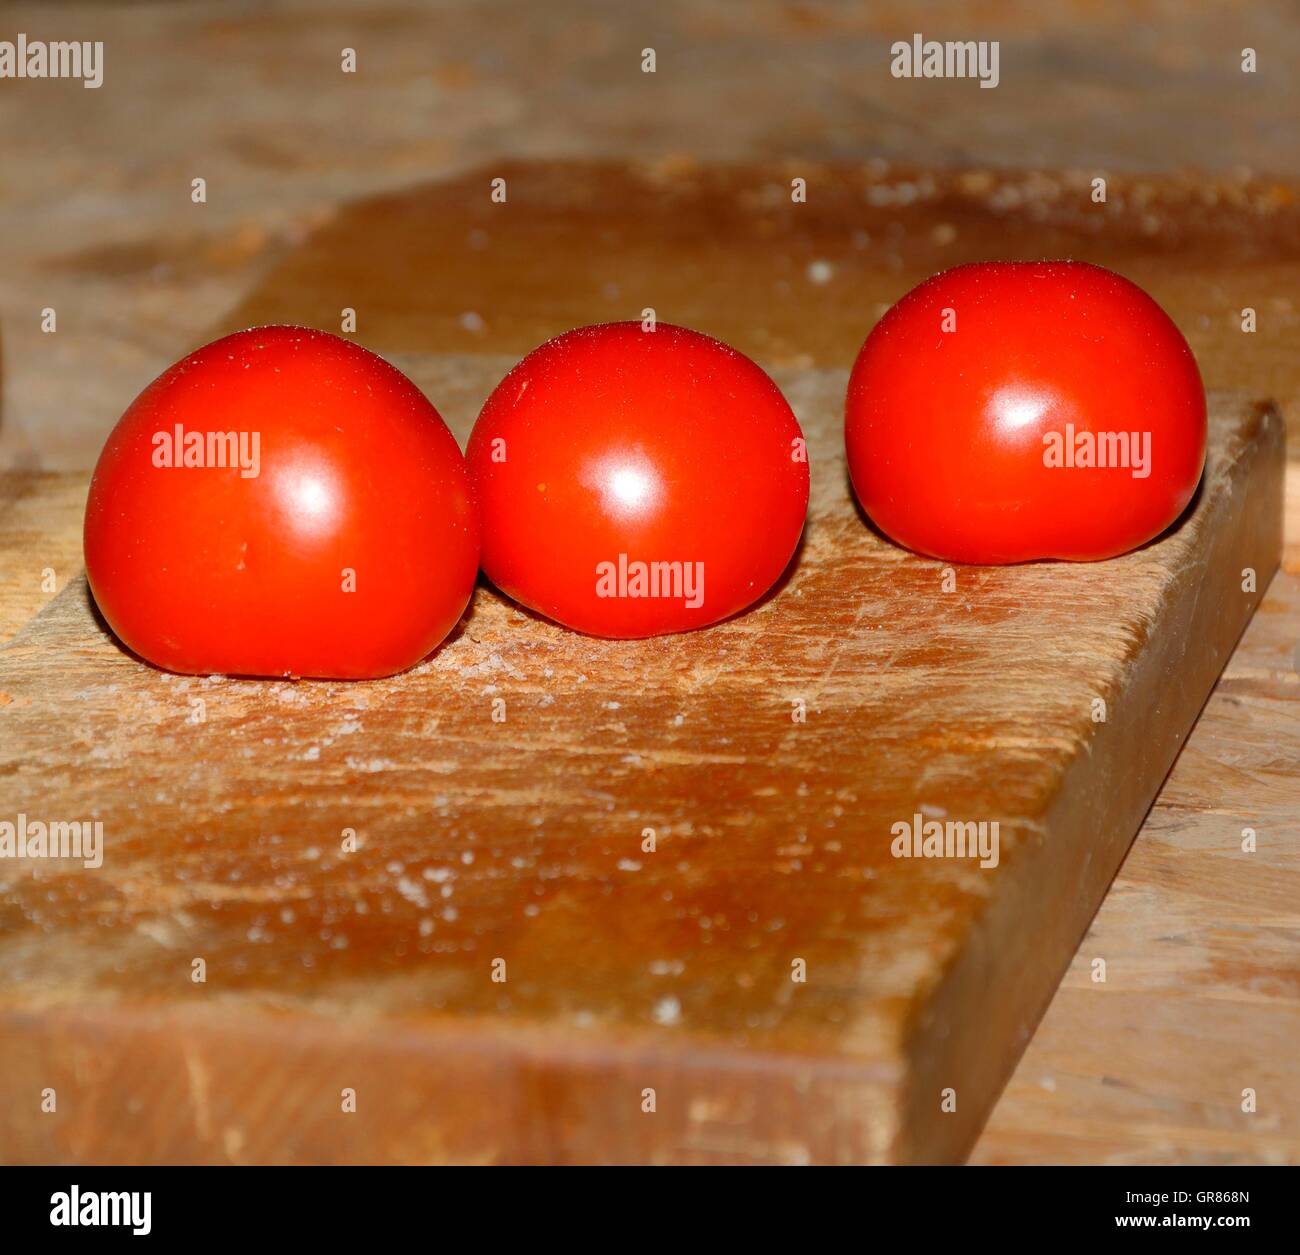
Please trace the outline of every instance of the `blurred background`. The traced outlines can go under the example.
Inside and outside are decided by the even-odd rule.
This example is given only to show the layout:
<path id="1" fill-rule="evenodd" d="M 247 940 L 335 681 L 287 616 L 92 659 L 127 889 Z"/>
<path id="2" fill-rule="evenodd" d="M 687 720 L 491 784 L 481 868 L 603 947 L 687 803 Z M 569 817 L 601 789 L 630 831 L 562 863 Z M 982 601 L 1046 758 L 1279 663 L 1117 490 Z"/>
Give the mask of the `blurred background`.
<path id="1" fill-rule="evenodd" d="M 902 163 L 921 168 L 1075 171 L 1083 186 L 1093 174 L 1180 176 L 1236 211 L 1265 208 L 1287 221 L 1271 242 L 1275 261 L 1295 264 L 1293 182 L 1300 174 L 1294 67 L 1300 63 L 1300 21 L 1290 0 L 990 0 L 933 4 L 678 0 L 639 4 L 446 0 L 439 2 L 65 3 L 5 4 L 2 38 L 103 40 L 104 86 L 89 91 L 76 82 L 1 80 L 0 325 L 4 339 L 0 466 L 73 468 L 91 465 L 107 428 L 144 383 L 213 328 L 267 270 L 352 200 L 427 183 L 502 161 L 582 160 L 684 162 Z M 1000 41 L 1000 84 L 990 91 L 970 81 L 894 79 L 888 72 L 890 43 L 912 37 Z M 1294 337 L 1298 315 L 1287 294 L 1273 291 L 1267 333 Z M 342 49 L 357 49 L 357 73 L 341 73 Z M 57 334 L 42 333 L 43 309 L 57 309 Z M 206 179 L 207 203 L 191 202 L 193 178 Z M 1258 71 L 1242 73 L 1242 49 L 1257 51 Z M 656 73 L 641 72 L 644 48 L 656 50 Z M 436 300 L 439 275 L 425 279 Z"/>

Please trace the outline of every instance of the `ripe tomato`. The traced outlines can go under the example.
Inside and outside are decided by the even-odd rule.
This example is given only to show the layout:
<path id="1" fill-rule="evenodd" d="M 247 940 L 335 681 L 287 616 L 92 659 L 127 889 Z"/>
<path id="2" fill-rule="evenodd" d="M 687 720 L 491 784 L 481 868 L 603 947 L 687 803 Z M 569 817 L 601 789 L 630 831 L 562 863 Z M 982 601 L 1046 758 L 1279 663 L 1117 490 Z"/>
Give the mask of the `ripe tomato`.
<path id="1" fill-rule="evenodd" d="M 502 591 L 523 604 L 574 629 L 605 637 L 634 638 L 698 628 L 734 614 L 761 597 L 781 575 L 798 544 L 808 503 L 809 471 L 800 426 L 775 384 L 753 362 L 719 341 L 686 329 L 660 324 L 651 332 L 630 321 L 583 328 L 560 335 L 529 354 L 499 384 L 480 413 L 466 452 L 484 524 L 483 570 Z"/>
<path id="2" fill-rule="evenodd" d="M 336 336 L 295 327 L 268 327 L 239 332 L 201 348 L 160 376 L 131 404 L 107 440 L 90 485 L 83 542 L 89 583 L 106 621 L 127 646 L 158 667 L 181 673 L 372 678 L 393 674 L 416 664 L 448 634 L 464 610 L 476 579 L 479 528 L 463 457 L 436 410 L 404 375 L 377 356 Z"/>
<path id="3" fill-rule="evenodd" d="M 1192 351 L 1167 314 L 1136 285 L 1099 266 L 1068 262 L 969 264 L 938 274 L 915 288 L 890 309 L 867 338 L 851 373 L 846 406 L 846 446 L 851 477 L 862 506 L 883 532 L 907 547 L 938 558 L 971 563 L 1008 563 L 1041 558 L 1100 559 L 1123 553 L 1153 538 L 1177 519 L 1193 495 L 1204 465 L 1207 403 Z"/>

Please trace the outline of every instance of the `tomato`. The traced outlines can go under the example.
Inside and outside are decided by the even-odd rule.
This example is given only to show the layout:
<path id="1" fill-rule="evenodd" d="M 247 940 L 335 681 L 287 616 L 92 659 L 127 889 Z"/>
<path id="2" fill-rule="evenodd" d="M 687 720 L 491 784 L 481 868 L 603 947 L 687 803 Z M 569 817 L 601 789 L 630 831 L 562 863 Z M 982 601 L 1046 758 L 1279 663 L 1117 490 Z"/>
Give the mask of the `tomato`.
<path id="1" fill-rule="evenodd" d="M 888 537 L 922 554 L 965 563 L 1010 563 L 1042 558 L 1093 560 L 1118 555 L 1153 539 L 1176 520 L 1190 501 L 1203 469 L 1206 438 L 1206 398 L 1194 355 L 1172 321 L 1150 297 L 1128 280 L 1091 264 L 1067 262 L 969 264 L 938 274 L 907 293 L 871 331 L 853 367 L 846 402 L 846 447 L 852 482 L 865 512 Z"/>
<path id="2" fill-rule="evenodd" d="M 165 372 L 131 404 L 109 437 L 94 473 L 87 504 L 84 541 L 88 580 L 103 616 L 123 643 L 152 664 L 179 673 L 369 679 L 410 668 L 443 640 L 459 620 L 476 582 L 479 529 L 466 468 L 456 442 L 432 405 L 404 375 L 377 356 L 336 336 L 295 327 L 268 327 L 239 332 L 201 348 Z"/>
<path id="3" fill-rule="evenodd" d="M 652 331 L 631 322 L 581 328 L 558 336 L 523 358 L 486 401 L 468 444 L 467 457 L 483 519 L 483 570 L 502 591 L 529 608 L 584 633 L 615 638 L 634 638 L 698 628 L 733 615 L 763 596 L 780 577 L 797 547 L 807 508 L 810 474 L 799 424 L 776 386 L 755 363 L 714 338 L 661 323 Z"/>

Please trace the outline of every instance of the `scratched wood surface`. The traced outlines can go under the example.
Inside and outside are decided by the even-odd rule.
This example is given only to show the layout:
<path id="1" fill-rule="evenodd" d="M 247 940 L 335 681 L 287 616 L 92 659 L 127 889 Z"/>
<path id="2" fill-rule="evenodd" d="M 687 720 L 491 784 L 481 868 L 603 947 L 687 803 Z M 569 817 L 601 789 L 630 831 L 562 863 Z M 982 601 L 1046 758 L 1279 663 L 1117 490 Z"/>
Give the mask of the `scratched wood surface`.
<path id="1" fill-rule="evenodd" d="M 906 266 L 919 268 L 941 265 L 926 251 L 943 247 L 945 224 L 965 236 L 971 249 L 997 249 L 997 214 L 990 205 L 1001 203 L 1010 180 L 946 179 L 942 193 L 927 194 L 926 207 L 903 212 L 913 177 L 899 172 L 869 171 L 832 199 L 833 212 L 809 220 L 790 219 L 770 190 L 759 194 L 754 209 L 759 226 L 742 230 L 743 216 L 717 238 L 728 242 L 733 253 L 716 244 L 708 257 L 682 264 L 682 273 L 663 279 L 659 248 L 643 245 L 643 234 L 629 228 L 635 217 L 629 207 L 634 202 L 643 223 L 647 213 L 661 234 L 670 219 L 681 225 L 683 240 L 696 235 L 722 200 L 744 200 L 746 189 L 779 187 L 774 174 L 736 168 L 721 174 L 700 171 L 691 165 L 592 169 L 588 178 L 552 178 L 546 170 L 523 169 L 509 171 L 516 201 L 505 235 L 492 222 L 486 240 L 474 233 L 470 246 L 486 254 L 482 268 L 452 275 L 446 285 L 424 285 L 418 277 L 452 265 L 453 230 L 458 222 L 466 234 L 486 229 L 474 224 L 482 181 L 475 175 L 450 187 L 437 186 L 349 209 L 271 270 L 240 308 L 221 325 L 285 317 L 331 325 L 332 311 L 346 303 L 358 308 L 364 340 L 382 349 L 418 380 L 463 436 L 482 398 L 526 340 L 543 337 L 557 326 L 611 315 L 612 280 L 598 272 L 614 262 L 591 261 L 592 250 L 581 245 L 598 231 L 630 287 L 638 293 L 648 291 L 663 310 L 723 335 L 730 335 L 763 359 L 787 364 L 776 373 L 807 423 L 817 434 L 819 500 L 825 501 L 827 473 L 835 486 L 834 459 L 838 457 L 838 391 L 843 377 L 817 367 L 849 344 L 862 322 L 862 309 L 843 294 L 833 294 L 847 267 L 862 298 L 881 297 L 872 313 L 911 281 Z M 401 1082 L 411 1087 L 404 1098 L 386 1084 L 379 1090 L 384 1095 L 364 1136 L 339 1128 L 330 1119 L 335 1108 L 321 1114 L 321 1123 L 310 1122 L 301 1134 L 291 1134 L 285 1122 L 287 1110 L 295 1121 L 313 1112 L 321 1075 L 337 1076 L 340 1059 L 361 1057 L 367 1078 L 398 1076 L 392 1052 L 378 1049 L 365 1019 L 376 1007 L 363 1000 L 348 1004 L 346 989 L 363 987 L 375 951 L 354 940 L 343 942 L 353 948 L 352 967 L 334 957 L 347 978 L 329 982 L 332 996 L 342 999 L 333 1009 L 346 1019 L 349 1010 L 363 1022 L 325 1041 L 318 1032 L 302 1033 L 297 1021 L 229 1014 L 227 1007 L 213 1024 L 211 1016 L 195 1031 L 166 1012 L 135 1008 L 126 1017 L 118 1005 L 102 1013 L 103 1022 L 78 1024 L 89 1035 L 104 1034 L 107 1053 L 121 1052 L 108 1076 L 93 1091 L 109 1111 L 122 1110 L 104 1097 L 121 1089 L 122 1077 L 145 1065 L 156 1069 L 164 1059 L 173 1085 L 176 1110 L 189 1110 L 188 1118 L 175 1120 L 168 1115 L 168 1104 L 146 1107 L 151 1114 L 144 1126 L 128 1124 L 126 1134 L 108 1135 L 100 1115 L 88 1124 L 74 1124 L 65 1129 L 65 1142 L 32 1153 L 74 1157 L 80 1153 L 115 1153 L 130 1158 L 142 1143 L 179 1158 L 197 1155 L 218 1158 L 400 1157 L 433 1158 L 522 1157 L 544 1159 L 567 1154 L 665 1158 L 822 1158 L 894 1156 L 929 1154 L 949 1158 L 967 1145 L 1001 1076 L 1012 1065 L 1017 1044 L 992 1052 L 995 1062 L 975 1081 L 975 1110 L 960 1111 L 962 1118 L 928 1129 L 923 1118 L 897 1112 L 909 1087 L 901 1078 L 925 1056 L 905 1056 L 882 1068 L 878 1060 L 863 1070 L 859 1056 L 847 1067 L 835 1054 L 822 1070 L 791 1071 L 787 1055 L 771 1052 L 770 1095 L 765 1103 L 735 1089 L 736 1059 L 748 1060 L 768 1050 L 746 1042 L 743 1052 L 718 1053 L 700 1043 L 692 1025 L 692 1046 L 678 1055 L 678 1073 L 671 1081 L 679 1099 L 675 1126 L 670 1120 L 660 1141 L 643 1142 L 644 1127 L 619 1122 L 626 1091 L 638 1093 L 637 1077 L 675 1041 L 687 1035 L 660 1031 L 682 1028 L 692 1007 L 680 986 L 688 982 L 685 960 L 677 950 L 649 958 L 651 989 L 627 984 L 627 997 L 647 1004 L 656 1045 L 629 1049 L 623 1038 L 638 1039 L 634 1027 L 611 1026 L 610 1034 L 585 1040 L 562 1030 L 549 1035 L 537 1028 L 534 1018 L 493 1025 L 485 1036 L 481 1021 L 472 1024 L 439 1014 L 436 1033 L 438 1057 L 449 1059 L 453 1084 L 470 1093 L 490 1075 L 498 1085 L 510 1076 L 510 1093 L 517 1095 L 508 1113 L 494 1123 L 475 1115 L 473 1133 L 465 1128 L 479 1103 L 462 1108 L 446 1092 L 431 1093 L 418 1075 Z M 35 582 L 28 545 L 35 534 L 44 566 L 57 571 L 61 587 L 76 566 L 75 530 L 83 486 L 74 480 L 28 476 L 9 481 L 11 523 L 23 539 L 24 563 L 12 567 L 5 607 L 15 631 L 47 597 Z M 870 203 L 872 186 L 889 188 L 882 218 L 874 224 L 879 241 L 916 239 L 922 242 L 916 257 L 892 244 L 878 249 L 853 249 L 870 260 L 845 260 L 845 255 L 826 251 L 848 231 L 851 244 L 857 201 Z M 387 785 L 375 787 L 400 759 L 376 755 L 343 759 L 343 794 L 374 795 L 374 806 L 388 806 L 392 796 Z M 416 918 L 415 953 L 440 953 L 434 946 L 462 945 L 461 939 L 445 940 L 446 927 L 460 919 L 441 920 L 442 893 L 449 881 L 435 882 L 437 893 L 423 890 L 431 911 Z M 1278 206 L 1268 192 L 1234 191 L 1239 214 L 1254 222 L 1254 231 L 1285 239 L 1285 204 Z M 1056 1140 L 1038 1138 L 1033 1117 L 1027 1118 L 1028 1134 L 1012 1144 L 1020 1149 L 1008 1151 L 1008 1140 L 988 1144 L 1005 1155 L 1060 1155 L 1065 1136 L 1058 1103 L 1051 1107 Z M 1086 1110 L 1096 1073 L 1078 1073 L 1078 1050 L 1060 1049 L 1038 1075 L 1073 1078 L 1072 1096 Z M 1250 230 L 1220 217 L 1203 221 L 1200 242 L 1207 249 L 1251 250 Z M 637 850 L 625 846 L 639 842 L 640 827 L 620 832 L 622 845 L 607 836 L 601 851 L 607 851 L 615 868 L 598 892 L 625 894 L 618 882 L 629 873 L 616 864 L 637 862 Z M 505 688 L 457 694 L 457 702 L 469 702 L 477 720 L 490 720 L 491 696 L 507 697 L 508 724 L 495 728 L 497 749 L 507 742 L 505 731 L 517 719 L 516 701 Z M 164 936 L 177 943 L 177 929 L 193 917 L 176 903 L 144 923 L 140 941 L 156 948 Z M 1198 345 L 1207 375 L 1213 384 L 1232 366 L 1234 342 L 1223 336 Z M 595 746 L 577 753 L 601 754 L 608 732 L 586 705 L 568 729 L 567 744 L 578 741 L 578 728 Z M 256 995 L 240 1004 L 244 1011 L 277 1006 L 276 983 L 282 979 L 280 966 L 250 978 Z M 1260 1148 L 1260 1123 L 1233 1130 L 1237 1154 L 1284 1154 L 1285 1134 Z M 24 1021 L 47 1056 L 52 1042 L 58 1055 L 64 1011 Z M 405 1139 L 394 1139 L 392 1129 L 412 1120 L 405 1103 L 435 1101 L 447 1113 L 436 1123 L 418 1121 Z M 479 790 L 508 789 L 507 779 L 526 778 L 531 760 L 499 766 L 473 786 Z M 262 929 L 274 935 L 274 905 L 252 917 L 235 913 L 236 924 L 260 940 Z M 401 1038 L 410 1047 L 408 1066 L 419 1073 L 427 1066 L 428 1026 L 423 1024 L 419 1036 Z M 593 208 L 587 195 L 586 219 L 576 214 L 577 229 L 569 227 L 576 185 L 603 189 Z M 777 721 L 787 720 L 791 693 L 780 688 L 776 673 L 767 706 Z M 1042 252 L 1079 252 L 1085 218 L 1076 218 L 1072 241 L 1039 242 Z M 331 930 L 340 913 L 337 906 L 307 918 L 317 931 L 332 933 L 318 944 L 339 944 Z M 314 815 L 320 807 L 295 794 L 285 827 L 299 833 L 301 826 L 293 816 Z M 432 223 L 432 238 L 449 240 L 446 256 L 429 256 L 419 239 Z M 1142 250 L 1134 243 L 1130 255 L 1092 255 L 1133 272 Z M 403 807 L 429 806 L 428 795 L 405 785 L 397 793 Z M 169 741 L 159 755 L 165 760 L 192 762 L 185 742 Z M 1039 1113 L 1042 1091 L 1033 1080 L 1021 1100 L 1021 1110 Z M 775 809 L 783 795 L 778 785 L 758 785 L 762 805 Z M 737 320 L 734 311 L 739 306 L 774 311 L 770 320 Z M 719 771 L 730 771 L 726 759 L 700 767 L 707 793 Z M 325 753 L 314 741 L 290 739 L 286 754 Z M 1125 939 L 1146 936 L 1144 921 L 1126 918 L 1119 933 Z M 653 795 L 685 798 L 680 780 L 665 787 L 661 776 Z M 568 272 L 576 277 L 567 289 L 561 281 L 564 256 L 587 259 Z M 238 1069 L 217 1060 L 250 1055 L 264 1064 Z M 1152 1155 L 1168 1155 L 1165 1143 L 1138 1138 L 1136 1144 Z M 1075 1137 L 1080 1157 L 1087 1157 L 1098 1143 L 1085 1134 Z M 585 686 L 599 669 L 568 671 L 568 679 Z M 475 353 L 430 353 L 421 346 L 442 343 Z M 1176 997 L 1173 1020 L 1185 1027 L 1186 996 Z M 447 776 L 469 769 L 458 756 L 443 762 Z M 596 1022 L 596 1010 L 578 1011 L 575 1022 L 585 1028 Z M 405 246 L 415 259 L 405 276 L 396 262 Z M 1204 316 L 1183 308 L 1183 325 L 1194 330 Z M 486 669 L 481 687 L 501 684 L 501 670 Z M 710 285 L 709 268 L 725 269 L 731 281 Z M 351 256 L 356 279 L 339 281 L 338 271 Z M 138 715 L 135 696 L 126 703 L 126 720 L 133 726 Z M 1018 1042 L 1032 1024 L 1032 1012 L 1015 1025 Z M 717 922 L 719 938 L 736 925 L 724 913 Z M 189 699 L 173 722 L 188 731 Z M 682 310 L 683 299 L 702 290 L 708 298 Z M 744 827 L 753 813 L 740 811 L 727 822 Z M 593 1114 L 586 1125 L 572 1113 L 575 1104 Z M 1219 1124 L 1232 1121 L 1211 1103 L 1210 1117 Z M 38 947 L 32 950 L 32 973 L 46 960 Z M 1161 195 L 1181 205 L 1188 198 L 1176 189 Z M 803 312 L 803 321 L 791 316 L 781 294 Z M 1123 1142 L 1122 1125 L 1110 1121 L 1111 1138 Z M 408 910 L 399 888 L 390 910 Z M 580 1057 L 582 1064 L 557 1064 L 556 1055 Z M 297 919 L 296 907 L 288 906 L 292 919 L 279 928 L 291 932 Z M 705 915 L 702 934 L 712 935 L 715 919 Z M 452 1001 L 452 1007 L 474 1011 L 475 1001 Z M 145 1111 L 128 1090 L 128 1111 Z M 747 706 L 754 698 L 729 695 L 725 700 Z M 804 842 L 793 841 L 786 854 L 794 860 Z M 777 232 L 779 247 L 764 249 L 763 241 Z M 1059 966 L 1063 966 L 1071 944 L 1061 942 Z M 789 826 L 807 837 L 809 830 L 799 819 Z M 1075 1021 L 1065 1036 L 1076 1042 L 1080 1026 Z M 276 1114 L 266 1110 L 272 1094 L 287 1095 L 276 1099 Z M 402 864 L 402 857 L 384 860 L 383 870 Z M 513 311 L 509 319 L 488 316 L 493 310 Z M 1255 506 L 1267 512 L 1269 503 L 1254 493 Z M 422 715 L 422 728 L 440 717 L 436 713 Z M 767 253 L 764 266 L 742 265 Z M 305 847 L 323 856 L 325 841 Z M 525 1060 L 529 1081 L 520 1080 L 520 1060 Z M 758 771 L 751 742 L 749 772 Z M 285 840 L 285 834 L 269 831 L 258 835 Z M 813 652 L 824 657 L 825 634 Z M 1204 1085 L 1205 1070 L 1197 1070 L 1195 1084 Z M 1182 289 L 1207 292 L 1189 280 Z M 911 1012 L 900 1013 L 899 1023 L 911 1023 Z M 605 696 L 603 702 L 623 702 L 621 695 Z M 245 954 L 234 960 L 236 966 L 252 962 Z M 458 980 L 470 981 L 472 974 L 459 969 Z M 597 873 L 588 867 L 582 872 L 596 883 Z M 480 592 L 478 599 L 492 605 L 490 593 Z M 25 996 L 40 988 L 34 976 Z M 1123 228 L 1100 238 L 1125 237 Z M 829 172 L 834 187 L 844 172 Z M 377 766 L 379 782 L 363 766 Z M 276 1061 L 282 1053 L 290 1062 L 287 1069 Z M 1159 1123 L 1133 1126 L 1161 1131 Z M 772 743 L 763 741 L 763 755 L 770 755 Z M 412 283 L 419 283 L 419 298 L 412 297 Z M 1093 1026 L 1097 1022 L 1095 1007 L 1088 1008 Z M 698 916 L 703 909 L 698 900 L 691 904 Z M 836 666 L 854 660 L 850 651 Z M 363 803 L 356 808 L 368 813 L 372 805 Z M 480 956 L 485 972 L 491 957 Z M 743 971 L 736 980 L 755 980 Z M 775 228 L 763 214 L 775 214 Z M 195 1015 L 201 1001 L 185 1011 Z M 1185 1116 L 1185 1128 L 1198 1122 Z M 706 897 L 713 892 L 706 886 L 699 890 Z M 641 752 L 637 746 L 628 751 L 632 757 Z M 808 911 L 820 910 L 810 899 Z M 374 943 L 383 955 L 384 941 Z M 1176 222 L 1183 210 L 1171 211 Z M 127 964 L 134 974 L 140 963 Z M 701 785 L 690 781 L 689 788 L 699 790 Z"/>
<path id="2" fill-rule="evenodd" d="M 374 10 L 313 0 L 237 16 L 215 3 L 185 3 L 154 12 L 95 5 L 15 6 L 13 28 L 110 42 L 109 84 L 101 93 L 43 88 L 1 94 L 14 183 L 0 207 L 6 377 L 0 463 L 87 468 L 125 399 L 201 336 L 264 269 L 345 199 L 519 156 L 692 153 L 704 161 L 760 158 L 735 183 L 750 191 L 775 154 L 877 162 L 871 173 L 898 200 L 863 252 L 883 273 L 852 280 L 888 302 L 923 272 L 891 240 L 950 222 L 962 253 L 961 221 L 928 219 L 910 162 L 967 168 L 1009 250 L 1056 212 L 1036 190 L 1068 178 L 1059 165 L 1130 182 L 1105 212 L 1129 219 L 1130 254 L 1110 253 L 1108 220 L 1084 247 L 1152 287 L 1193 341 L 1210 383 L 1278 397 L 1296 432 L 1295 303 L 1294 185 L 1242 173 L 1242 168 L 1293 176 L 1300 168 L 1288 104 L 1295 25 L 1284 5 L 1253 5 L 1249 13 L 1170 13 L 1155 5 L 937 7 L 933 23 L 991 25 L 1007 41 L 1008 72 L 999 91 L 964 96 L 961 83 L 916 92 L 873 73 L 909 12 L 898 4 L 848 10 L 765 4 L 738 9 L 708 0 L 591 15 L 566 4 L 517 11 L 508 24 L 475 0 L 432 9 L 397 2 Z M 1296 1039 L 1294 806 L 1297 585 L 1275 580 L 979 1145 L 976 1159 L 1296 1159 Z M 79 563 L 76 523 L 85 489 L 75 478 L 21 476 L 0 481 L 0 510 L 21 521 L 0 565 L 4 638 L 48 601 L 41 572 L 50 565 L 62 590 Z M 165 1073 L 178 1101 L 192 1103 L 206 1144 L 237 1160 L 255 1143 L 208 1098 L 212 1055 L 166 1027 L 136 1023 L 139 1039 L 120 1069 L 173 1067 L 179 1040 L 187 1071 Z M 848 343 L 862 318 L 851 302 L 825 303 L 819 285 L 792 282 L 778 305 L 803 305 L 787 364 L 825 340 L 828 314 L 843 309 Z M 141 1140 L 184 1155 L 189 1135 L 134 1098 L 116 1111 Z M 1259 865 L 1224 866 L 1224 842 L 1248 823 L 1262 827 Z M 668 50 L 655 81 L 620 70 L 646 41 Z M 1200 195 L 1226 228 L 1189 231 L 1177 203 Z M 77 1073 L 106 1082 L 105 1043 L 87 1031 Z M 1224 1086 L 1260 1081 L 1261 1113 L 1246 1123 Z M 1259 74 L 1247 79 L 1222 60 L 1244 41 L 1264 50 Z M 740 232 L 750 257 L 725 269 L 783 264 L 776 246 Z M 364 73 L 353 83 L 329 75 L 342 45 L 360 46 Z M 266 1113 L 287 1148 L 311 1146 L 276 1102 Z M 1244 338 L 1232 318 L 1239 303 L 1259 308 L 1261 336 Z M 215 194 L 198 209 L 187 198 L 191 175 L 206 173 Z M 1177 187 L 1171 212 L 1139 213 L 1166 181 Z M 1089 955 L 1112 958 L 1108 985 L 1085 984 Z M 363 303 L 362 339 L 383 325 L 383 300 Z M 60 334 L 41 335 L 33 311 L 58 306 Z M 474 347 L 492 351 L 492 311 L 483 307 Z M 740 1127 L 712 1136 L 715 1153 L 746 1145 Z M 192 90 L 218 59 L 225 69 L 217 92 Z M 562 1121 L 541 1120 L 534 1151 L 565 1130 Z M 661 172 L 699 165 L 685 157 L 653 164 Z M 607 316 L 607 303 L 593 300 L 579 318 Z M 479 1118 L 509 1124 L 508 1104 Z M 70 1049 L 52 1025 L 51 1056 Z M 91 1129 L 74 1146 L 92 1155 Z M 1194 164 L 1212 173 L 1169 175 Z"/>
<path id="3" fill-rule="evenodd" d="M 0 774 L 13 813 L 104 822 L 103 868 L 5 861 L 0 971 L 0 1102 L 9 1157 L 323 1160 L 948 1161 L 965 1155 L 1051 994 L 1184 737 L 1276 565 L 1280 545 L 1282 426 L 1272 408 L 1216 393 L 1207 479 L 1194 511 L 1166 539 L 1110 564 L 960 570 L 955 592 L 942 592 L 940 564 L 905 554 L 862 526 L 846 489 L 838 428 L 844 373 L 804 370 L 781 379 L 809 435 L 815 491 L 802 557 L 779 594 L 753 613 L 710 631 L 639 643 L 589 641 L 521 613 L 482 589 L 456 638 L 411 675 L 373 684 L 273 683 L 168 677 L 125 655 L 94 619 L 82 581 L 74 580 L 0 653 Z M 1000 863 L 891 858 L 890 826 L 914 815 L 1000 823 Z M 481 393 L 493 373 L 481 359 L 429 358 L 423 386 L 472 378 Z M 53 1117 L 29 1099 L 48 1084 L 61 1095 Z M 340 1112 L 342 1089 L 357 1090 L 358 1112 Z M 1244 567 L 1258 571 L 1257 591 L 1242 591 Z"/>
<path id="4" fill-rule="evenodd" d="M 417 372 L 420 342 L 519 351 L 566 323 L 620 315 L 640 297 L 735 340 L 766 363 L 832 364 L 852 357 L 866 307 L 877 313 L 912 283 L 959 258 L 1062 255 L 1086 258 L 1128 273 L 1157 295 L 1188 334 L 1209 384 L 1277 396 L 1291 418 L 1287 527 L 1289 562 L 1300 566 L 1299 379 L 1293 352 L 1300 273 L 1300 224 L 1294 185 L 1266 178 L 1196 174 L 1109 176 L 1106 204 L 1094 203 L 1084 171 L 925 170 L 881 161 L 854 168 L 797 162 L 720 167 L 679 159 L 638 164 L 508 165 L 347 207 L 267 276 L 226 325 L 280 316 L 328 322 L 337 306 L 360 306 L 369 336 Z M 1144 831 L 974 1155 L 980 1161 L 1300 1161 L 1300 1076 L 1288 1043 L 1300 1030 L 1300 1003 L 1294 983 L 1300 939 L 1294 907 L 1300 726 L 1295 714 L 1300 585 L 1279 580 L 1191 746 L 1158 800 Z M 508 177 L 509 213 L 484 201 L 488 173 Z M 404 259 L 443 280 L 416 291 L 401 277 Z M 1268 1096 L 1249 1120 L 1241 1118 L 1241 1091 L 1249 1086 Z M 795 207 L 786 188 L 797 175 L 808 179 L 809 202 Z M 1239 850 L 1243 829 L 1267 833 L 1253 856 Z M 1244 332 L 1240 315 L 1249 306 L 1258 316 L 1256 333 Z M 1108 981 L 1095 980 L 1097 958 L 1109 959 Z"/>

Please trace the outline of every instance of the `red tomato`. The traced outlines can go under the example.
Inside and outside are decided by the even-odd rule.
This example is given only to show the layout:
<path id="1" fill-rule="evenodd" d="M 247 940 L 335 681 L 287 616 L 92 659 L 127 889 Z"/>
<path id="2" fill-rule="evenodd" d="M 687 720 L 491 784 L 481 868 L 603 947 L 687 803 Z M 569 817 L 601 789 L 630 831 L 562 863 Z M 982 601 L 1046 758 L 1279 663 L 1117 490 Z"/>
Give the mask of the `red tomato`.
<path id="1" fill-rule="evenodd" d="M 851 478 L 862 506 L 884 533 L 908 548 L 939 558 L 968 563 L 1009 563 L 1041 558 L 1104 559 L 1132 549 L 1162 533 L 1188 505 L 1203 470 L 1207 403 L 1193 352 L 1167 314 L 1136 285 L 1105 269 L 1078 262 L 969 264 L 941 273 L 914 288 L 889 310 L 867 339 L 852 370 L 846 404 L 846 445 Z"/>
<path id="2" fill-rule="evenodd" d="M 799 424 L 775 384 L 753 362 L 716 339 L 661 323 L 653 333 L 630 321 L 583 328 L 558 336 L 523 358 L 488 398 L 468 443 L 467 456 L 484 522 L 483 570 L 502 591 L 527 606 L 580 632 L 630 639 L 700 627 L 731 616 L 760 598 L 780 576 L 798 544 L 808 503 L 809 471 Z"/>
<path id="3" fill-rule="evenodd" d="M 161 375 L 132 403 L 109 437 L 92 478 L 86 514 L 84 543 L 88 580 L 106 621 L 129 648 L 159 667 L 182 673 L 375 679 L 413 666 L 444 638 L 462 615 L 476 579 L 479 529 L 463 457 L 436 410 L 404 375 L 377 356 L 336 336 L 295 327 L 266 327 L 237 333 L 203 347 Z"/>

